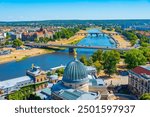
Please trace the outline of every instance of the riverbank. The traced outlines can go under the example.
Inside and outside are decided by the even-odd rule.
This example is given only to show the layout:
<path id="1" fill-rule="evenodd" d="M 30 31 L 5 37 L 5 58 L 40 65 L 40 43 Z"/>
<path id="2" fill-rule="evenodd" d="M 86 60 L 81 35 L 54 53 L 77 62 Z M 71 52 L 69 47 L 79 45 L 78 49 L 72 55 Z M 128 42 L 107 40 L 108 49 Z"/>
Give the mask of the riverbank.
<path id="1" fill-rule="evenodd" d="M 34 49 L 26 50 L 17 50 L 13 49 L 11 54 L 7 55 L 4 55 L 0 56 L 0 64 L 1 64 L 13 61 L 17 61 L 17 62 L 27 59 L 27 58 L 40 55 L 54 52 L 54 50 L 50 50 L 44 49 L 32 48 Z"/>
<path id="2" fill-rule="evenodd" d="M 7 63 L 13 61 L 14 61 L 18 62 L 26 59 L 30 57 L 37 56 L 45 54 L 47 54 L 55 52 L 56 50 L 51 49 L 47 49 L 33 48 L 29 50 L 17 50 L 13 48 L 11 48 L 11 49 L 12 53 L 8 55 L 4 55 L 0 56 L 0 64 Z M 75 44 L 77 43 L 85 37 L 86 36 L 82 36 L 76 35 L 74 36 L 69 39 L 62 39 L 58 41 L 53 42 L 49 42 L 49 44 Z M 4 50 L 9 50 L 10 48 L 4 48 Z M 86 32 L 83 30 L 79 31 L 82 32 Z M 56 49 L 58 49 L 57 47 Z"/>
<path id="3" fill-rule="evenodd" d="M 117 44 L 117 47 L 120 48 L 127 48 L 131 47 L 131 43 L 127 40 L 126 40 L 124 36 L 119 34 L 120 35 L 116 35 L 117 32 L 113 31 L 102 30 L 103 33 L 108 34 L 113 34 L 114 32 L 114 35 L 110 36 L 113 40 L 114 39 Z"/>

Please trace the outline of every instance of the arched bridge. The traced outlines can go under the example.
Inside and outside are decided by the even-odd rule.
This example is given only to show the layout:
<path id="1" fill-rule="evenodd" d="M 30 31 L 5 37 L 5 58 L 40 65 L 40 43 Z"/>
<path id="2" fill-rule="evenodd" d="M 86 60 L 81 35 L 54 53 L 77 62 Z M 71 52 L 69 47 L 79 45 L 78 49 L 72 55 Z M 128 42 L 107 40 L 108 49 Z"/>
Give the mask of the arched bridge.
<path id="1" fill-rule="evenodd" d="M 90 35 L 91 36 L 100 36 L 109 35 L 110 36 L 115 35 L 119 35 L 119 33 L 113 32 L 115 33 L 111 33 L 97 32 L 88 32 L 82 33 L 78 32 L 80 33 L 76 33 L 76 35 L 81 35 L 86 36 Z"/>
<path id="2" fill-rule="evenodd" d="M 25 46 L 28 46 L 36 48 L 45 48 L 50 47 L 48 48 L 54 47 L 69 48 L 69 52 L 71 53 L 74 52 L 74 49 L 77 48 L 91 49 L 95 49 L 110 50 L 125 51 L 127 51 L 131 49 L 129 48 L 115 48 L 111 47 L 99 46 L 92 46 L 88 45 L 90 46 L 80 45 L 70 45 L 56 44 L 41 44 L 33 43 L 29 43 L 27 44 L 26 42 Z"/>

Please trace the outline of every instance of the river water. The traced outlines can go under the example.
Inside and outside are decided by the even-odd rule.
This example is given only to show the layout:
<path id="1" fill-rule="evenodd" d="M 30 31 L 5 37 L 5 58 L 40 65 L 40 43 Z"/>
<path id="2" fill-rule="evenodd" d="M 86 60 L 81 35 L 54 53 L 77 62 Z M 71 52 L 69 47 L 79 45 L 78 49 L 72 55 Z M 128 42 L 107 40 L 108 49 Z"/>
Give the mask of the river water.
<path id="1" fill-rule="evenodd" d="M 41 67 L 44 70 L 49 70 L 50 68 L 58 66 L 62 64 L 63 65 L 65 65 L 72 60 L 73 60 L 73 56 L 69 54 L 68 49 L 60 51 L 51 54 L 47 54 L 33 57 L 27 59 L 19 62 L 15 62 L 15 61 L 3 64 L 0 65 L 0 81 L 7 80 L 7 79 L 16 78 L 25 75 L 26 71 L 26 70 L 30 68 L 32 64 L 34 64 Z M 78 45 L 95 46 L 101 46 L 112 47 L 116 47 L 115 41 L 113 44 L 112 42 L 113 40 L 109 37 L 107 35 L 103 35 L 98 37 L 94 36 L 88 36 L 79 42 Z M 91 49 L 77 49 L 78 57 L 79 59 L 81 55 L 84 55 L 89 56 L 97 50 Z M 99 32 L 99 30 L 97 29 L 91 29 L 93 30 L 89 30 L 89 32 Z"/>

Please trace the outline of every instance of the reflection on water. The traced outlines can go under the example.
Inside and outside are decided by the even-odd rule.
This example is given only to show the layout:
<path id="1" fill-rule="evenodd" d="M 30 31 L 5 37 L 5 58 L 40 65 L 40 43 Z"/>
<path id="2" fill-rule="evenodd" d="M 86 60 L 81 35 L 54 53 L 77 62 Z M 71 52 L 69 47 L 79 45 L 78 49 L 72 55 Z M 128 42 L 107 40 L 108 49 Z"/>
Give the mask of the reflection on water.
<path id="1" fill-rule="evenodd" d="M 47 70 L 51 68 L 52 67 L 58 66 L 62 64 L 65 65 L 74 58 L 73 57 L 73 56 L 68 53 L 68 49 L 58 52 L 54 52 L 56 53 L 42 55 L 34 57 L 29 58 L 23 61 L 17 62 L 12 62 L 0 65 L 0 81 L 13 78 L 19 77 L 25 75 L 25 71 L 29 68 L 30 68 L 33 63 L 36 65 L 40 66 L 43 70 Z M 78 43 L 78 45 L 95 46 L 100 46 L 115 47 L 115 44 L 110 43 L 109 37 L 105 35 L 105 36 L 94 37 L 94 36 L 91 37 L 89 36 L 85 38 Z M 85 55 L 88 56 L 92 54 L 92 53 L 97 50 L 89 49 L 77 49 L 78 55 L 79 58 L 81 55 Z M 99 30 L 95 29 L 93 29 L 89 31 L 92 32 L 99 32 Z"/>

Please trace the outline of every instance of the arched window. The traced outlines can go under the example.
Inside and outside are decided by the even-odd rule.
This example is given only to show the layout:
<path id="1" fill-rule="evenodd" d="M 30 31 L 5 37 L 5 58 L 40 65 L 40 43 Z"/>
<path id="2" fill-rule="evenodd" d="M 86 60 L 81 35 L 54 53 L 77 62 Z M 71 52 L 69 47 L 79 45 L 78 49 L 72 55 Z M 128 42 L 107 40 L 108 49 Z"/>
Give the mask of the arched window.
<path id="1" fill-rule="evenodd" d="M 45 89 L 47 86 L 47 84 L 45 84 Z"/>
<path id="2" fill-rule="evenodd" d="M 37 79 L 37 82 L 39 82 L 39 79 Z"/>

